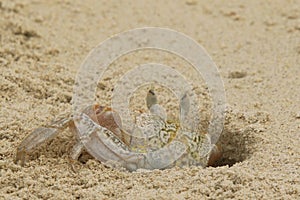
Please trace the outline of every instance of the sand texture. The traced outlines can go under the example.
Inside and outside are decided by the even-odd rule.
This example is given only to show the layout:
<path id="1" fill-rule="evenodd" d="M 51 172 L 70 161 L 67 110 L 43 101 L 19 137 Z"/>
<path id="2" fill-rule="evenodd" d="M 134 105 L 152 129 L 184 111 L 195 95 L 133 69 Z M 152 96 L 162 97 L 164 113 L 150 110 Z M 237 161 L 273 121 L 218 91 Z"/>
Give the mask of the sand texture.
<path id="1" fill-rule="evenodd" d="M 0 199 L 300 199 L 300 1 L 270 1 L 205 1 L 104 1 L 90 0 L 84 1 L 74 0 L 54 1 L 42 0 L 0 0 L 0 172 Z M 112 35 L 131 29 L 145 26 L 166 27 L 182 32 L 193 38 L 205 48 L 220 70 L 226 92 L 227 104 L 225 126 L 220 141 L 224 152 L 222 158 L 212 167 L 175 168 L 163 170 L 130 172 L 117 170 L 106 167 L 85 152 L 77 162 L 71 165 L 69 153 L 76 138 L 67 130 L 29 154 L 24 168 L 14 163 L 17 145 L 35 128 L 44 125 L 62 113 L 71 111 L 72 105 L 73 86 L 78 68 L 90 51 L 100 43 Z M 154 52 L 146 50 L 119 59 L 111 65 L 98 85 L 97 98 L 102 105 L 109 105 L 114 85 L 124 72 L 138 64 L 151 61 L 174 66 L 179 71 L 195 79 L 194 74 L 183 60 L 163 52 Z M 194 80 L 195 90 L 199 97 L 203 111 L 202 124 L 204 128 L 208 123 L 209 98 L 201 81 Z M 161 103 L 166 105 L 172 115 L 178 107 L 171 92 L 158 87 Z M 145 109 L 144 100 L 145 90 L 140 89 L 132 100 L 132 110 Z"/>

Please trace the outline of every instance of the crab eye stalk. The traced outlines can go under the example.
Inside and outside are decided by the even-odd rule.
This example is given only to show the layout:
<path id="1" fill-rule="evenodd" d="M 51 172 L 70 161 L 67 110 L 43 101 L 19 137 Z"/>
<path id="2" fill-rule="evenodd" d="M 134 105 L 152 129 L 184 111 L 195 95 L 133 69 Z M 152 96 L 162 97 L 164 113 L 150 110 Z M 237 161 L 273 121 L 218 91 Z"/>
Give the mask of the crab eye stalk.
<path id="1" fill-rule="evenodd" d="M 146 103 L 149 110 L 152 114 L 159 116 L 162 120 L 166 121 L 167 119 L 167 114 L 164 108 L 160 105 L 158 103 L 157 97 L 153 89 L 150 89 L 147 94 L 146 99 Z"/>
<path id="2" fill-rule="evenodd" d="M 147 108 L 150 109 L 152 105 L 157 104 L 157 97 L 153 89 L 150 89 L 147 94 L 146 101 Z"/>
<path id="3" fill-rule="evenodd" d="M 186 117 L 189 111 L 190 102 L 187 93 L 183 93 L 185 94 L 181 97 L 180 102 L 180 114 L 182 118 L 182 120 Z"/>

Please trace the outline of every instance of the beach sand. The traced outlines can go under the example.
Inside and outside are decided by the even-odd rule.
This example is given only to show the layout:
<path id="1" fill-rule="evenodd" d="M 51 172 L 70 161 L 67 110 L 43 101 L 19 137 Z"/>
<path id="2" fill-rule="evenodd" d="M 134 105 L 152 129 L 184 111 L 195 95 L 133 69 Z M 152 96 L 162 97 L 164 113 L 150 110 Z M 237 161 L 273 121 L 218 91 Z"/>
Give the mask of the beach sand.
<path id="1" fill-rule="evenodd" d="M 245 199 L 300 199 L 300 1 L 225 1 L 200 2 L 191 0 L 181 1 L 78 1 L 0 0 L 0 100 L 1 104 L 0 121 L 0 199 Z M 101 42 L 113 35 L 130 29 L 147 26 L 167 27 L 189 35 L 204 47 L 218 67 L 223 80 L 226 93 L 226 119 L 223 133 L 220 140 L 223 150 L 223 157 L 214 166 L 205 168 L 200 167 L 174 168 L 163 170 L 128 172 L 107 167 L 85 153 L 71 168 L 69 153 L 75 141 L 74 136 L 67 130 L 30 154 L 24 167 L 14 163 L 17 145 L 35 128 L 46 124 L 62 113 L 71 111 L 74 80 L 78 69 L 89 52 Z M 194 76 L 184 61 L 168 55 L 164 52 L 150 52 L 146 50 L 120 59 L 110 66 L 99 85 L 97 99 L 104 105 L 109 105 L 114 85 L 123 73 L 140 63 L 153 61 L 174 66 L 188 75 Z M 177 108 L 174 102 L 168 100 L 172 94 L 164 91 L 170 95 L 160 95 L 160 102 L 168 104 L 169 108 Z M 138 95 L 132 102 L 138 102 L 145 109 L 143 98 Z M 207 97 L 199 85 L 199 102 Z M 208 118 L 204 118 L 203 124 L 208 124 Z"/>

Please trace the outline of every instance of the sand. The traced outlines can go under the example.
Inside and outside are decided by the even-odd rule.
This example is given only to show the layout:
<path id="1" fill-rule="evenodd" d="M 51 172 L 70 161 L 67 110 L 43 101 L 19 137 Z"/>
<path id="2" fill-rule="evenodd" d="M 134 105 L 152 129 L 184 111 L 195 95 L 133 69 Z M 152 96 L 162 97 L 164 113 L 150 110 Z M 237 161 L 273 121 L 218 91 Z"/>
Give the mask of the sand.
<path id="1" fill-rule="evenodd" d="M 238 1 L 220 1 L 200 2 L 191 0 L 181 1 L 98 1 L 94 0 L 82 1 L 74 1 L 0 0 L 0 99 L 1 104 L 0 125 L 0 199 L 232 199 L 300 199 L 300 29 L 300 1 L 249 1 L 249 3 Z M 219 68 L 224 84 L 227 100 L 227 112 L 223 134 L 220 140 L 224 151 L 223 156 L 213 167 L 176 168 L 146 172 L 141 171 L 132 173 L 109 168 L 87 155 L 81 156 L 80 161 L 74 164 L 75 172 L 71 170 L 68 154 L 75 140 L 70 131 L 65 131 L 57 137 L 30 154 L 24 168 L 14 163 L 16 149 L 24 137 L 35 128 L 46 124 L 61 113 L 70 111 L 74 80 L 78 69 L 86 56 L 97 44 L 114 34 L 134 28 L 145 26 L 168 27 L 191 36 L 205 48 Z M 153 58 L 165 63 L 183 67 L 178 59 L 162 59 L 157 55 L 147 54 L 140 52 L 112 65 L 105 78 L 101 82 L 99 89 L 102 104 L 108 104 L 113 85 L 126 67 L 144 61 L 140 56 L 149 60 Z M 168 98 L 161 97 L 163 102 Z"/>

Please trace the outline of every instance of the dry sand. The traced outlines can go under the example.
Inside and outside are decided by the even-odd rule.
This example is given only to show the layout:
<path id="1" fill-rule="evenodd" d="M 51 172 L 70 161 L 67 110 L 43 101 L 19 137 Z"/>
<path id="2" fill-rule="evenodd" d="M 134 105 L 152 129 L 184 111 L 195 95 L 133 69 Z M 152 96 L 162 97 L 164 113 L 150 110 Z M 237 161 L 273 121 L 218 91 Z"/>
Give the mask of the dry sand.
<path id="1" fill-rule="evenodd" d="M 179 1 L 78 1 L 0 0 L 0 93 L 1 103 L 0 126 L 0 199 L 230 199 L 300 199 L 300 41 L 300 1 L 225 1 L 198 2 L 193 0 Z M 72 89 L 77 70 L 89 51 L 99 43 L 113 34 L 134 28 L 145 26 L 169 27 L 189 35 L 204 46 L 218 66 L 225 85 L 228 108 L 224 132 L 221 141 L 224 151 L 223 158 L 211 168 L 192 167 L 183 169 L 177 168 L 160 171 L 130 173 L 107 168 L 91 157 L 82 156 L 81 161 L 75 164 L 76 172 L 71 171 L 68 153 L 75 139 L 67 130 L 31 154 L 24 168 L 13 163 L 16 148 L 23 138 L 35 128 L 47 123 L 61 112 L 71 110 Z M 107 78 L 101 82 L 101 99 L 104 104 L 108 102 L 113 84 L 117 79 L 123 65 L 121 61 L 112 66 Z M 176 65 L 182 61 L 168 59 L 164 62 Z M 133 56 L 131 62 L 134 63 L 138 56 Z"/>

